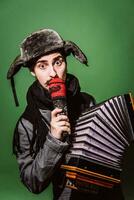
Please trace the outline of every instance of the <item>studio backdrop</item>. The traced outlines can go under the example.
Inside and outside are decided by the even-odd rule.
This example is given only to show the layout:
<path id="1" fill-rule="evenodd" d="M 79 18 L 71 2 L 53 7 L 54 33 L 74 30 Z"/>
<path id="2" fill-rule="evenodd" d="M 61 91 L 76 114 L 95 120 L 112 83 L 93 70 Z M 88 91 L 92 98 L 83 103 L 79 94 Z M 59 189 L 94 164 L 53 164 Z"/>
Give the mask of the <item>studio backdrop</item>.
<path id="1" fill-rule="evenodd" d="M 20 181 L 17 163 L 15 158 L 12 153 L 12 142 L 13 132 L 16 122 L 26 105 L 26 102 L 25 98 L 28 87 L 34 80 L 29 71 L 23 68 L 15 77 L 15 81 L 17 93 L 20 105 L 19 107 L 15 107 L 15 105 L 12 93 L 10 83 L 6 78 L 6 74 L 11 63 L 15 57 L 15 56 L 19 54 L 19 46 L 22 40 L 32 32 L 42 28 L 51 28 L 56 30 L 64 39 L 73 41 L 78 44 L 87 56 L 90 65 L 87 67 L 81 64 L 75 59 L 72 57 L 67 58 L 68 64 L 68 72 L 74 74 L 79 78 L 81 86 L 81 90 L 92 94 L 96 99 L 98 103 L 113 96 L 130 92 L 134 94 L 134 0 L 79 0 L 59 0 L 55 1 L 45 0 L 11 0 L 1 0 L 0 3 L 0 84 L 0 156 L 0 199 L 5 200 L 33 200 L 37 199 L 44 200 L 52 200 L 51 184 L 43 193 L 37 195 L 30 193 L 23 185 Z M 134 176 L 132 172 L 134 171 L 134 165 L 131 165 L 134 153 L 131 149 L 127 163 L 126 164 L 126 172 L 124 176 L 127 180 L 124 186 L 124 192 L 127 200 L 133 200 L 134 198 L 133 184 Z"/>

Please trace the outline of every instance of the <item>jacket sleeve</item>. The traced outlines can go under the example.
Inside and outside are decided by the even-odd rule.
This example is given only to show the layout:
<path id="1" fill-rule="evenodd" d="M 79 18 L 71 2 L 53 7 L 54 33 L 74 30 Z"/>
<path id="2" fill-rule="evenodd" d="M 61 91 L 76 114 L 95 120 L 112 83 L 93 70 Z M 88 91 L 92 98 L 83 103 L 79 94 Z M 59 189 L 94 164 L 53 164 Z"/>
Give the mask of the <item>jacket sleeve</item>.
<path id="1" fill-rule="evenodd" d="M 30 145 L 29 141 L 32 137 L 33 128 L 31 123 L 27 120 L 23 118 L 19 123 L 18 126 L 18 130 L 20 137 L 20 145 L 21 153 L 18 152 L 17 156 L 17 160 L 19 165 L 20 172 L 20 176 L 22 181 L 31 192 L 35 193 L 39 193 L 43 191 L 48 185 L 55 171 L 59 164 L 64 152 L 68 147 L 68 143 L 67 142 L 63 143 L 63 142 L 56 139 L 56 138 L 52 137 L 51 133 L 48 133 L 46 140 L 42 149 L 40 149 L 40 150 L 35 157 L 32 157 L 29 150 L 30 149 Z"/>

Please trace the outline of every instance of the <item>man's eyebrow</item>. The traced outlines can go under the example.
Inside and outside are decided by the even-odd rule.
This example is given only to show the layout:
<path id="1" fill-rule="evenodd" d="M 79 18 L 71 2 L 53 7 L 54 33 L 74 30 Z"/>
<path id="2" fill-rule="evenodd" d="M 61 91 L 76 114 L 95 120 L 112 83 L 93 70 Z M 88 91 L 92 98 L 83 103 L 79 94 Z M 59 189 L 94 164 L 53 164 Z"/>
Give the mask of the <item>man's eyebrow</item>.
<path id="1" fill-rule="evenodd" d="M 63 60 L 63 56 L 61 55 L 59 55 L 53 58 L 54 63 L 57 59 L 62 58 Z M 38 63 L 47 63 L 49 61 L 45 60 L 41 59 L 43 60 L 39 60 L 35 63 L 37 64 Z"/>
<path id="2" fill-rule="evenodd" d="M 57 58 L 63 58 L 63 56 L 61 55 L 56 56 L 54 59 Z"/>
<path id="3" fill-rule="evenodd" d="M 39 60 L 35 63 L 37 64 L 38 63 L 47 63 L 49 61 L 45 60 Z"/>
<path id="4" fill-rule="evenodd" d="M 61 55 L 59 55 L 55 57 L 54 56 L 53 61 L 59 60 L 57 59 L 61 58 L 63 59 L 63 56 Z"/>

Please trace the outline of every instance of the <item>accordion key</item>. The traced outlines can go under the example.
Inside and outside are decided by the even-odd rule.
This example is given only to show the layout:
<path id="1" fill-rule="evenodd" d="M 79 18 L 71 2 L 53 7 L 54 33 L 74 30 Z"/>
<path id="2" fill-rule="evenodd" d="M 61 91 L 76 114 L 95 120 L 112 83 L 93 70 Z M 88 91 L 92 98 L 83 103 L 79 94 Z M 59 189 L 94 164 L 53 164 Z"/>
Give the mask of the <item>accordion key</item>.
<path id="1" fill-rule="evenodd" d="M 72 143 L 66 155 L 66 161 L 61 165 L 61 169 L 64 170 L 67 181 L 65 186 L 75 189 L 80 189 L 88 191 L 90 187 L 99 187 L 112 188 L 116 184 L 121 183 L 120 175 L 123 169 L 123 161 L 124 155 L 129 146 L 134 139 L 134 120 L 133 103 L 132 98 L 130 94 L 126 94 L 124 95 L 116 96 L 101 103 L 93 107 L 89 110 L 83 113 L 79 118 L 76 123 L 74 130 L 72 134 Z"/>

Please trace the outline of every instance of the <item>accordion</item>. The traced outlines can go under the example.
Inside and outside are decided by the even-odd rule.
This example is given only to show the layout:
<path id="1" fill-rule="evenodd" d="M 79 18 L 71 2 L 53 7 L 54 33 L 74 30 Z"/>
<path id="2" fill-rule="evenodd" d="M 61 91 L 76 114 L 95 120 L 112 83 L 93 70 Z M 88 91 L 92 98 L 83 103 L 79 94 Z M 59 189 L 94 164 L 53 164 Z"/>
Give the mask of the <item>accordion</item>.
<path id="1" fill-rule="evenodd" d="M 123 163 L 124 155 L 130 145 L 134 139 L 134 107 L 133 100 L 131 94 L 126 94 L 124 95 L 116 96 L 92 107 L 91 109 L 83 113 L 76 122 L 74 130 L 72 134 L 72 143 L 66 155 L 66 161 L 61 166 L 61 170 L 63 170 L 65 174 L 66 178 L 66 186 L 73 189 L 81 189 L 87 191 L 89 187 L 100 187 L 111 188 L 115 185 L 121 183 L 121 179 L 120 176 L 123 169 Z"/>

